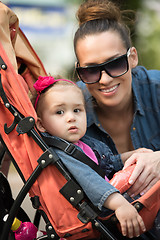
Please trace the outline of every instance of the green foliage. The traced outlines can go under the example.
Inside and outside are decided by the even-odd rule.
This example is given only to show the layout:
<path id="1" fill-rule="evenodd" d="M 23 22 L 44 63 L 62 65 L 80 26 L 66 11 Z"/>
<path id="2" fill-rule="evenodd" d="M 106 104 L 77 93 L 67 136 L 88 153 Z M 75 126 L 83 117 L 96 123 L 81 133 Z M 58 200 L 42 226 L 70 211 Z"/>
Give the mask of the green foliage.
<path id="1" fill-rule="evenodd" d="M 113 2 L 118 3 L 121 7 L 121 9 L 127 9 L 136 10 L 140 8 L 141 8 L 142 2 L 141 0 L 112 0 Z"/>
<path id="2" fill-rule="evenodd" d="M 146 68 L 151 69 L 160 69 L 160 49 L 159 45 L 160 39 L 160 5 L 159 0 L 149 1 L 151 0 L 111 0 L 113 1 L 120 4 L 122 10 L 133 10 L 135 13 L 135 18 L 136 20 L 134 25 L 129 25 L 131 31 L 131 35 L 133 44 L 137 48 L 139 57 L 139 65 L 144 65 Z M 134 22 L 134 16 L 130 16 L 130 17 Z"/>
<path id="3" fill-rule="evenodd" d="M 139 52 L 140 61 L 139 63 L 143 65 L 149 69 L 160 69 L 160 57 L 159 59 L 160 53 L 159 41 L 160 39 L 160 20 L 159 16 L 158 11 L 146 8 L 139 14 L 141 14 L 139 23 L 137 26 L 137 35 L 136 46 Z"/>
<path id="4" fill-rule="evenodd" d="M 82 3 L 82 0 L 67 0 L 67 4 L 68 3 L 79 5 Z"/>
<path id="5" fill-rule="evenodd" d="M 138 51 L 139 61 L 139 65 L 142 65 L 149 69 L 160 69 L 160 34 L 160 5 L 159 0 L 149 1 L 151 0 L 111 0 L 114 2 L 120 5 L 121 9 L 124 10 L 133 10 L 134 14 L 129 16 L 130 20 L 134 21 L 129 25 L 131 32 L 132 42 Z M 66 0 L 76 4 L 77 4 L 77 8 L 78 10 L 78 5 L 84 1 L 82 0 Z M 156 6 L 159 6 L 159 13 L 158 11 L 158 7 Z M 146 4 L 149 3 L 151 4 Z"/>

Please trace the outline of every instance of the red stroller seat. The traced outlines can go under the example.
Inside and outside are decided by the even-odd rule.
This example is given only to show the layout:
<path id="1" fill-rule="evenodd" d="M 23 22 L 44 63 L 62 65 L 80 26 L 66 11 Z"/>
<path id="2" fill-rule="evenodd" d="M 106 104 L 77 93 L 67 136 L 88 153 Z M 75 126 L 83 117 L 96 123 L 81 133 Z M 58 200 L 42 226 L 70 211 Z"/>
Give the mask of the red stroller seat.
<path id="1" fill-rule="evenodd" d="M 47 220 L 46 228 L 48 232 L 49 239 L 57 239 L 56 234 L 60 237 L 64 237 L 70 240 L 75 239 L 92 239 L 99 235 L 99 230 L 104 234 L 108 234 L 106 239 L 117 239 L 110 236 L 106 228 L 102 225 L 94 211 L 90 209 L 89 205 L 85 205 L 83 190 L 70 178 L 70 174 L 64 169 L 57 155 L 49 149 L 41 139 L 34 128 L 34 124 L 37 118 L 36 113 L 31 103 L 29 96 L 33 91 L 33 84 L 39 75 L 43 76 L 47 74 L 39 58 L 18 26 L 18 17 L 8 8 L 4 4 L 0 3 L 0 34 L 0 75 L 1 79 L 0 94 L 0 107 L 1 111 L 0 118 L 0 133 L 3 143 L 7 148 L 19 169 L 23 175 L 26 183 L 20 193 L 24 197 L 27 190 L 32 198 L 38 197 L 39 204 L 38 208 L 43 211 L 44 215 Z M 90 221 L 80 221 L 77 217 L 80 210 L 76 207 L 80 207 L 82 215 L 88 213 L 87 218 Z M 6 226 L 12 223 L 16 210 L 11 210 Z M 151 210 L 154 202 L 148 204 L 148 200 L 141 202 Z M 15 204 L 15 208 L 19 206 L 23 200 L 18 196 Z M 59 192 L 62 188 L 70 191 L 64 196 Z M 70 196 L 75 195 L 76 202 L 71 205 Z M 154 188 L 158 187 L 157 201 L 159 201 L 159 182 Z M 3 236 L 6 236 L 2 239 L 4 240 L 7 235 L 6 227 Z M 75 188 L 77 192 L 72 192 Z M 60 173 L 63 172 L 64 176 Z M 60 170 L 57 169 L 57 165 Z"/>

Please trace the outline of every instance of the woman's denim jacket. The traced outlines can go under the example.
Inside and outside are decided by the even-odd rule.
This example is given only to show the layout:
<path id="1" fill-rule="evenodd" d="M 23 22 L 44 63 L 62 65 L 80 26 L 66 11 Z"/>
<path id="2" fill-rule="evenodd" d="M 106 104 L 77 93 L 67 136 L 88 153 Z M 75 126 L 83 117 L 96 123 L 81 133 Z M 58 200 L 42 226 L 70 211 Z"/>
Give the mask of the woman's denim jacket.
<path id="1" fill-rule="evenodd" d="M 143 147 L 149 148 L 155 151 L 160 149 L 160 71 L 156 70 L 146 70 L 143 66 L 139 66 L 132 70 L 132 85 L 134 100 L 134 115 L 132 125 L 130 131 L 132 142 L 135 149 Z M 102 127 L 98 119 L 93 107 L 92 98 L 87 89 L 84 83 L 78 81 L 78 86 L 82 88 L 86 100 L 87 110 L 87 127 L 88 125 L 87 135 L 97 139 L 105 143 L 110 149 L 114 155 L 113 161 L 114 169 L 117 171 L 123 167 L 123 164 L 120 156 L 113 141 L 109 135 Z M 102 158 L 101 164 L 105 165 Z"/>
<path id="2" fill-rule="evenodd" d="M 109 195 L 115 192 L 119 191 L 111 185 L 103 178 L 99 175 L 87 165 L 77 160 L 61 150 L 60 150 L 51 145 L 53 144 L 48 144 L 49 140 L 54 137 L 46 133 L 42 133 L 42 137 L 44 141 L 48 140 L 47 141 L 48 146 L 53 147 L 53 149 L 57 154 L 60 158 L 63 163 L 76 180 L 80 185 L 84 191 L 85 193 L 94 205 L 99 208 L 100 211 L 104 210 L 103 205 L 105 201 Z M 97 140 L 93 139 L 89 137 L 85 137 L 86 141 L 86 145 L 89 140 L 93 148 L 94 145 L 94 151 L 95 149 L 102 158 L 105 158 L 105 162 L 108 162 L 108 169 L 106 166 L 106 172 L 112 170 L 113 166 L 111 166 L 112 160 L 111 162 L 110 156 L 112 156 L 112 154 L 108 148 L 105 144 L 101 143 Z M 79 147 L 75 145 L 80 151 L 83 151 Z"/>

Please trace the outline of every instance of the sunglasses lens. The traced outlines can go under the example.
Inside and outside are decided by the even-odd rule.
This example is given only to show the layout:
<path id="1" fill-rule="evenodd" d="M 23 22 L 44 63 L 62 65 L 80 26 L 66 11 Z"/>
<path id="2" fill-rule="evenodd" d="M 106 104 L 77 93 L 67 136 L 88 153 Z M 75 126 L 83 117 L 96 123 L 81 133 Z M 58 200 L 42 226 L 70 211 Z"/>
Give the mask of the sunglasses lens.
<path id="1" fill-rule="evenodd" d="M 124 55 L 108 63 L 104 66 L 104 68 L 109 75 L 113 77 L 117 77 L 121 75 L 122 75 L 127 72 L 128 68 L 127 59 L 126 55 Z"/>
<path id="2" fill-rule="evenodd" d="M 92 67 L 91 68 L 89 67 L 85 68 L 83 68 L 77 69 L 77 71 L 82 81 L 86 83 L 94 83 L 98 81 L 100 77 L 100 70 L 98 68 Z"/>
<path id="3" fill-rule="evenodd" d="M 128 53 L 129 49 L 126 54 L 123 55 L 105 63 L 94 65 L 96 66 L 83 67 L 77 67 L 76 69 L 79 76 L 83 82 L 88 84 L 93 83 L 95 83 L 99 81 L 101 77 L 101 73 L 103 70 L 111 77 L 115 78 L 120 76 L 124 74 L 128 71 L 128 58 L 129 54 Z"/>

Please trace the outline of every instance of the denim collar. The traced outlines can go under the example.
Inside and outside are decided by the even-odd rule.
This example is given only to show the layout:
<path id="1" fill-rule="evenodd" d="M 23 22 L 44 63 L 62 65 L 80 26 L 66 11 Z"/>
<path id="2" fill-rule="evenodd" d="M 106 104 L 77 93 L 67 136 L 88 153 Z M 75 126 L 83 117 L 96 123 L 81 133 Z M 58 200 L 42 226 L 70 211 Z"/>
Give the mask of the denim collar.
<path id="1" fill-rule="evenodd" d="M 136 72 L 137 72 L 137 70 L 136 68 L 134 72 L 134 68 L 132 71 L 132 86 L 134 101 L 134 113 L 139 112 L 140 115 L 145 115 L 142 102 L 141 97 L 141 95 L 139 87 L 139 83 L 141 80 Z"/>

